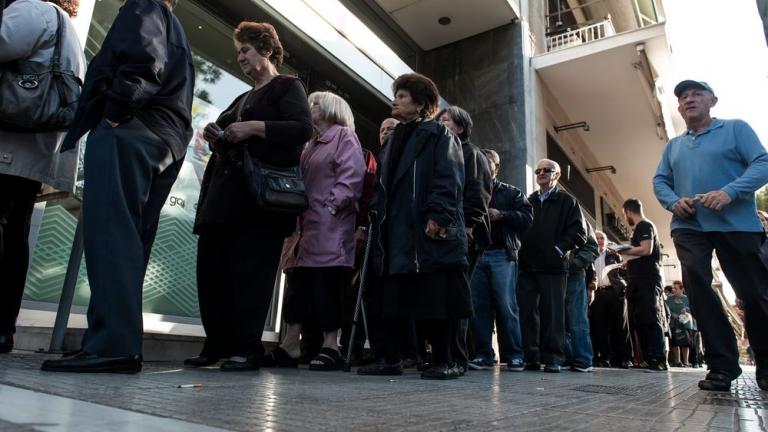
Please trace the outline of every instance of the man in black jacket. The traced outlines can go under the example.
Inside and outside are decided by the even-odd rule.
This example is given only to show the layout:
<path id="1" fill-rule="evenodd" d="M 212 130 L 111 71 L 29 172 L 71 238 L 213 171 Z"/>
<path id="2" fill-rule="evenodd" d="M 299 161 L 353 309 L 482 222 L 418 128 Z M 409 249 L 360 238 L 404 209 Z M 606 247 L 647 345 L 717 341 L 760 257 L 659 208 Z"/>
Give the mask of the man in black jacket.
<path id="1" fill-rule="evenodd" d="M 437 116 L 438 121 L 458 136 L 461 142 L 464 161 L 464 172 L 465 180 L 463 196 L 463 209 L 468 246 L 468 259 L 469 263 L 468 278 L 472 277 L 479 255 L 490 244 L 490 221 L 488 215 L 488 207 L 491 195 L 492 178 L 490 168 L 485 157 L 477 146 L 469 142 L 473 125 L 471 117 L 468 112 L 457 106 L 451 106 L 439 112 Z M 454 338 L 452 348 L 454 359 L 465 372 L 469 366 L 469 353 L 467 345 L 468 320 L 458 320 L 454 332 Z"/>
<path id="2" fill-rule="evenodd" d="M 69 150 L 83 134 L 90 131 L 85 156 L 85 182 L 82 217 L 85 252 L 91 295 L 88 311 L 88 328 L 83 339 L 82 352 L 74 356 L 44 362 L 42 369 L 50 371 L 136 373 L 142 369 L 142 285 L 162 207 L 178 174 L 191 136 L 191 108 L 193 96 L 194 76 L 190 49 L 182 26 L 172 12 L 177 0 L 128 0 L 121 8 L 106 37 L 99 52 L 90 63 L 76 117 L 62 146 L 62 150 Z"/>
<path id="3" fill-rule="evenodd" d="M 567 254 L 574 249 L 583 246 L 587 240 L 581 212 L 576 199 L 556 186 L 561 174 L 560 167 L 554 160 L 542 159 L 535 170 L 536 181 L 540 189 L 527 197 L 534 210 L 533 225 L 523 238 L 519 256 L 520 270 L 518 299 L 521 312 L 521 330 L 527 370 L 540 370 L 540 364 L 544 363 L 546 372 L 559 372 L 564 359 L 566 274 L 567 270 Z"/>
<path id="4" fill-rule="evenodd" d="M 522 192 L 514 186 L 501 182 L 496 178 L 500 168 L 500 157 L 494 150 L 482 150 L 492 168 L 493 185 L 491 199 L 488 212 L 491 221 L 490 244 L 480 255 L 476 269 L 471 281 L 472 300 L 475 314 L 470 323 L 475 349 L 475 359 L 470 362 L 469 367 L 476 370 L 491 369 L 494 364 L 492 344 L 492 330 L 495 314 L 500 351 L 500 361 L 507 364 L 507 369 L 511 371 L 522 371 L 524 367 L 518 307 L 516 298 L 518 269 L 517 260 L 520 239 L 533 222 L 533 212 L 532 207 Z"/>
<path id="5" fill-rule="evenodd" d="M 571 371 L 582 372 L 592 372 L 593 349 L 590 334 L 588 314 L 588 300 L 587 273 L 594 274 L 593 262 L 598 256 L 598 246 L 591 227 L 585 220 L 585 227 L 587 234 L 586 243 L 569 254 L 565 301 L 566 319 L 566 358 Z"/>

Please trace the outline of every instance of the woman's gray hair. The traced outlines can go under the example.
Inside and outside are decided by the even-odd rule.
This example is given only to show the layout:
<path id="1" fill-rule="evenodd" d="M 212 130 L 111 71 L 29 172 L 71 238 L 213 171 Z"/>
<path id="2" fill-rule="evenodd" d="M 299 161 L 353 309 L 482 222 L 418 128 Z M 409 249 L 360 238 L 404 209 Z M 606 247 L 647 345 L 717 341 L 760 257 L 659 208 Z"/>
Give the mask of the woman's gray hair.
<path id="1" fill-rule="evenodd" d="M 470 138 L 473 125 L 473 122 L 469 113 L 460 107 L 456 106 L 450 106 L 445 108 L 438 113 L 436 117 L 439 120 L 442 115 L 447 113 L 451 118 L 455 125 L 463 129 L 463 132 L 458 136 L 462 141 L 466 141 Z"/>
<path id="2" fill-rule="evenodd" d="M 309 95 L 308 99 L 310 106 L 315 105 L 319 107 L 321 117 L 332 124 L 338 124 L 342 126 L 348 127 L 353 130 L 355 129 L 354 122 L 354 117 L 351 109 L 348 103 L 342 97 L 330 92 L 314 92 Z"/>

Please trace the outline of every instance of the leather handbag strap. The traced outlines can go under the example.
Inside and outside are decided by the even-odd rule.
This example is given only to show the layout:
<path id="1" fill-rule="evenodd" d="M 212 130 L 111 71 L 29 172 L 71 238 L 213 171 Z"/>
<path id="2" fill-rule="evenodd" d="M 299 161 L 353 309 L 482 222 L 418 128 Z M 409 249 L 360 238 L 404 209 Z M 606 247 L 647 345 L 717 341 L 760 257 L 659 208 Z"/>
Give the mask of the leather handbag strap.
<path id="1" fill-rule="evenodd" d="M 51 61 L 51 71 L 55 72 L 61 69 L 60 61 L 61 57 L 61 49 L 62 43 L 63 25 L 61 15 L 61 13 L 57 7 L 52 5 L 56 14 L 57 18 L 57 28 L 55 36 L 56 40 L 55 44 L 54 51 Z"/>

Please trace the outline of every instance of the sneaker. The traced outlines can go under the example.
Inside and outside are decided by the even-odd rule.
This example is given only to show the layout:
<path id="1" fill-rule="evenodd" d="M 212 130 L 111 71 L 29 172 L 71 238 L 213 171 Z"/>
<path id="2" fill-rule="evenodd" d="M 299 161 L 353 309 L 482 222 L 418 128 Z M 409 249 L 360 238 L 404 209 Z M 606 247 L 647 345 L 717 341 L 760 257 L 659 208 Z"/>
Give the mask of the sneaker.
<path id="1" fill-rule="evenodd" d="M 402 375 L 402 363 L 400 362 L 393 364 L 387 364 L 384 359 L 381 359 L 376 362 L 367 366 L 362 367 L 357 370 L 357 375 L 385 376 L 395 376 Z"/>
<path id="2" fill-rule="evenodd" d="M 593 371 L 593 367 L 591 366 L 587 366 L 577 363 L 575 363 L 571 365 L 570 370 L 576 372 L 589 373 Z"/>
<path id="3" fill-rule="evenodd" d="M 486 360 L 480 357 L 478 357 L 473 360 L 469 362 L 468 367 L 472 370 L 491 370 L 494 366 L 494 362 Z"/>
<path id="4" fill-rule="evenodd" d="M 508 362 L 507 363 L 507 368 L 505 368 L 509 371 L 516 372 L 520 372 L 525 370 L 526 366 L 522 360 L 520 359 L 515 359 Z"/>
<path id="5" fill-rule="evenodd" d="M 668 367 L 666 361 L 662 360 L 658 360 L 652 359 L 647 361 L 647 369 L 653 371 L 667 371 Z"/>
<path id="6" fill-rule="evenodd" d="M 545 365 L 544 368 L 544 372 L 551 373 L 559 373 L 560 371 L 560 366 L 558 365 Z"/>

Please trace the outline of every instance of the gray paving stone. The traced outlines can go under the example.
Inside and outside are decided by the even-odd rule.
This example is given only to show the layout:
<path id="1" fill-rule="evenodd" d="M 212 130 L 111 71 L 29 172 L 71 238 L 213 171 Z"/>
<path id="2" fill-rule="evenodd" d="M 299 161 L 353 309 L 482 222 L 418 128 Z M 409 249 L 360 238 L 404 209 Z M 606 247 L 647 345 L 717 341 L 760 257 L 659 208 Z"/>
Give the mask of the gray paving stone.
<path id="1" fill-rule="evenodd" d="M 512 373 L 501 371 L 470 372 L 460 380 L 441 382 L 420 380 L 418 372 L 408 370 L 401 378 L 366 377 L 344 372 L 318 373 L 301 368 L 297 370 L 267 369 L 245 373 L 222 373 L 215 368 L 185 369 L 178 363 L 147 363 L 144 372 L 136 376 L 45 373 L 39 370 L 39 364 L 50 356 L 42 354 L 15 353 L 0 357 L 0 383 L 119 408 L 225 429 L 248 431 L 303 431 L 334 430 L 377 431 L 426 431 L 555 430 L 559 432 L 617 430 L 624 432 L 642 431 L 765 430 L 768 396 L 757 389 L 752 370 L 736 381 L 732 393 L 713 394 L 699 391 L 696 384 L 704 374 L 703 370 L 677 370 L 666 373 L 650 373 L 634 370 L 597 369 L 593 374 L 562 373 L 549 375 L 539 372 Z M 203 384 L 200 389 L 177 389 L 178 384 Z M 8 429 L 9 425 L 0 424 L 0 431 Z"/>

